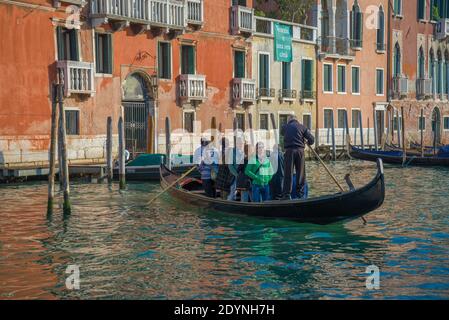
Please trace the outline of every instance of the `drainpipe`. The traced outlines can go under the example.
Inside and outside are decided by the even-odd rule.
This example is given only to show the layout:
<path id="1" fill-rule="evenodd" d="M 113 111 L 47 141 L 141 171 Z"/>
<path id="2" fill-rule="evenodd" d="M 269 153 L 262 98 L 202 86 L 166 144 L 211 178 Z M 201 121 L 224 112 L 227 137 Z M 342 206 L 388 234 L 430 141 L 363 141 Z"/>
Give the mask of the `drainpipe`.
<path id="1" fill-rule="evenodd" d="M 392 17 L 391 4 L 391 0 L 388 0 L 388 4 L 387 17 L 388 15 L 387 24 L 387 36 L 388 34 L 387 41 L 387 93 L 387 101 L 390 105 L 392 99 L 391 94 L 391 82 L 392 78 L 391 69 L 391 40 L 392 36 L 391 21 Z"/>

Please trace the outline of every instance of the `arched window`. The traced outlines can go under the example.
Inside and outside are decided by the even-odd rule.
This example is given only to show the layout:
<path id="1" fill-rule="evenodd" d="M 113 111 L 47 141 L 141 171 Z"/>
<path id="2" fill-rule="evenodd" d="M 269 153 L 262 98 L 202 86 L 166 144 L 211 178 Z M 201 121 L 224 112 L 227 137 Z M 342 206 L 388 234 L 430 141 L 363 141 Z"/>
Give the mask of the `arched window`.
<path id="1" fill-rule="evenodd" d="M 357 0 L 355 0 L 354 5 L 353 3 L 350 19 L 351 33 L 350 31 L 351 43 L 351 47 L 356 48 L 360 48 L 362 47 L 362 43 L 363 21 L 363 14 L 361 11 Z"/>
<path id="2" fill-rule="evenodd" d="M 397 77 L 401 75 L 402 70 L 401 69 L 401 51 L 400 47 L 398 43 L 395 44 L 395 45 L 393 57 L 393 75 Z"/>
<path id="3" fill-rule="evenodd" d="M 422 47 L 422 45 L 419 50 L 418 57 L 418 79 L 424 79 L 425 77 L 425 60 L 424 51 Z"/>
<path id="4" fill-rule="evenodd" d="M 378 14 L 378 19 L 377 38 L 377 50 L 382 51 L 386 50 L 385 49 L 385 40 L 384 42 L 385 33 L 384 28 L 385 30 L 385 17 L 384 13 L 383 8 L 384 7 L 380 6 Z"/>

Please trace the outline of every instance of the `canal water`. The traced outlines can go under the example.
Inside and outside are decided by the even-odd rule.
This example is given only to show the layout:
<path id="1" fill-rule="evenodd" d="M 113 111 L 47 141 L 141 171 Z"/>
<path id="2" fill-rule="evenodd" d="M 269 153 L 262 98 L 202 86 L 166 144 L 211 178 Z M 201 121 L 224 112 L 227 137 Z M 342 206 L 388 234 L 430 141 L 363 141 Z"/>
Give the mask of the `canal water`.
<path id="1" fill-rule="evenodd" d="M 449 169 L 385 167 L 387 194 L 384 206 L 366 216 L 366 226 L 359 220 L 327 226 L 320 226 L 277 220 L 258 219 L 242 216 L 200 211 L 164 196 L 150 206 L 146 204 L 160 189 L 158 183 L 129 183 L 125 192 L 119 192 L 118 185 L 74 183 L 72 189 L 73 214 L 64 218 L 59 208 L 51 217 L 46 217 L 47 185 L 43 182 L 0 186 L 0 299 L 34 298 L 47 299 L 226 299 L 238 298 L 265 299 L 418 299 L 449 299 Z M 352 161 L 330 165 L 342 182 L 344 174 L 350 172 L 355 185 L 359 186 L 369 181 L 375 174 L 375 163 Z M 312 196 L 336 192 L 335 186 L 318 164 L 309 162 L 307 170 Z M 379 268 L 379 290 L 368 290 L 366 285 L 369 265 Z M 78 290 L 67 290 L 66 280 L 74 269 L 79 268 L 80 286 Z"/>

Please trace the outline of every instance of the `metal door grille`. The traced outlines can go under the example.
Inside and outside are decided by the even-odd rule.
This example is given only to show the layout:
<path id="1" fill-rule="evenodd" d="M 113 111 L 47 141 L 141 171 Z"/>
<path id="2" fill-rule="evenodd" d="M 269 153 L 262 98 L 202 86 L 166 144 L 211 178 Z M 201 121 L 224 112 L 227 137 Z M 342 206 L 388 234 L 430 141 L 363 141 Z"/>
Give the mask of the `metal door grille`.
<path id="1" fill-rule="evenodd" d="M 147 153 L 148 139 L 148 130 L 149 104 L 145 102 L 123 102 L 125 119 L 124 117 L 125 125 L 125 146 L 128 151 L 135 157 L 136 154 L 143 153 Z"/>

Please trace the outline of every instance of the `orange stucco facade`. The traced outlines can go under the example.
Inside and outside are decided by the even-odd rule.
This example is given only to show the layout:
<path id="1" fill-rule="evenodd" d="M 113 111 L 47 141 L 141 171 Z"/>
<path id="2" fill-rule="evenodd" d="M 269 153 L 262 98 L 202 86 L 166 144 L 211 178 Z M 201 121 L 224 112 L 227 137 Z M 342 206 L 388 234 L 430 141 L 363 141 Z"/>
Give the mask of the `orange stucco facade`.
<path id="1" fill-rule="evenodd" d="M 71 161 L 100 161 L 105 155 L 106 119 L 111 115 L 114 125 L 114 150 L 117 138 L 117 120 L 122 113 L 124 83 L 131 74 L 139 74 L 147 87 L 149 101 L 154 109 L 149 119 L 148 145 L 147 152 L 165 152 L 165 118 L 170 117 L 172 129 L 183 128 L 183 111 L 194 111 L 195 120 L 202 122 L 202 129 L 208 129 L 214 116 L 218 128 L 231 128 L 236 110 L 244 108 L 233 103 L 231 87 L 234 70 L 234 49 L 246 52 L 246 73 L 251 76 L 251 47 L 247 35 L 232 33 L 230 24 L 232 0 L 215 1 L 204 1 L 202 26 L 187 24 L 182 30 L 160 27 L 142 28 L 142 23 L 126 23 L 119 26 L 112 19 L 101 21 L 91 19 L 89 3 L 81 8 L 81 16 L 78 34 L 79 61 L 95 64 L 95 32 L 112 34 L 112 74 L 100 74 L 94 71 L 93 90 L 90 94 L 72 94 L 64 99 L 65 108 L 79 110 L 79 134 L 68 136 L 69 157 Z M 0 114 L 0 165 L 7 166 L 18 164 L 45 164 L 48 159 L 51 107 L 50 93 L 51 83 L 57 81 L 56 64 L 58 57 L 56 27 L 65 24 L 74 12 L 66 9 L 76 1 L 61 2 L 58 8 L 53 7 L 53 1 L 29 0 L 23 1 L 0 1 Z M 199 102 L 179 100 L 180 48 L 183 43 L 195 46 L 195 74 L 206 76 L 205 98 Z M 157 73 L 158 41 L 168 41 L 171 45 L 171 79 L 159 79 L 156 91 L 152 85 Z M 247 7 L 252 7 L 252 1 L 247 1 Z"/>

